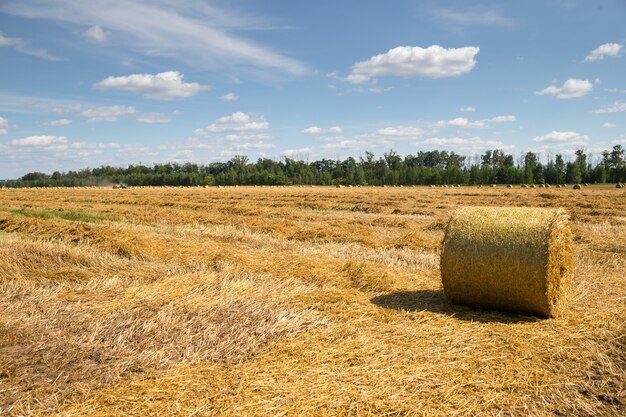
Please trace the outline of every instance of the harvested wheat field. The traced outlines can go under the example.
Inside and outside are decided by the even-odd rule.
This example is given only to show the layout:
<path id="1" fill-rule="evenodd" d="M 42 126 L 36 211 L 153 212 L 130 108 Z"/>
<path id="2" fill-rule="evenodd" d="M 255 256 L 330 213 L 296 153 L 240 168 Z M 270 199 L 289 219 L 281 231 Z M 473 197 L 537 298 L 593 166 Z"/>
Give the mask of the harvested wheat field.
<path id="1" fill-rule="evenodd" d="M 193 189 L 0 189 L 0 415 L 247 416 L 620 416 L 626 414 L 626 195 L 622 188 L 589 186 L 583 189 L 463 188 L 292 188 L 252 187 Z M 439 251 L 448 217 L 458 206 L 564 207 L 571 215 L 575 271 L 563 310 L 556 318 L 544 319 L 456 306 L 446 301 L 441 284 Z"/>

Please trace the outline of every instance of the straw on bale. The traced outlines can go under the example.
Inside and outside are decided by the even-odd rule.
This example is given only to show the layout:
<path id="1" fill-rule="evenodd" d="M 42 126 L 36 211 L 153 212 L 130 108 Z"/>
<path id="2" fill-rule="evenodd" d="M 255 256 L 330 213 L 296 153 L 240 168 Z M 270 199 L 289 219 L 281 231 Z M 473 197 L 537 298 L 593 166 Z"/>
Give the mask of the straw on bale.
<path id="1" fill-rule="evenodd" d="M 582 186 L 579 184 L 575 184 L 573 187 L 573 189 L 578 190 L 582 189 Z"/>
<path id="2" fill-rule="evenodd" d="M 453 214 L 446 228 L 441 257 L 441 272 L 445 296 L 454 303 L 547 317 L 553 317 L 561 309 L 563 289 L 573 272 L 572 240 L 567 213 L 561 209 L 503 207 L 463 207 Z"/>

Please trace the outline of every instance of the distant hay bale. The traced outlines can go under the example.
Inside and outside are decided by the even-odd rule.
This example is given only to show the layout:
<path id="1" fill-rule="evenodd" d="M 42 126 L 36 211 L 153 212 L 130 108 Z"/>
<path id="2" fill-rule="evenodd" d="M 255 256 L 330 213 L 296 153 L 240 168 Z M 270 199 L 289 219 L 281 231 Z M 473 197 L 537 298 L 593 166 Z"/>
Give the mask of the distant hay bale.
<path id="1" fill-rule="evenodd" d="M 557 183 L 556 188 L 562 188 L 562 187 L 559 183 L 558 185 Z"/>
<path id="2" fill-rule="evenodd" d="M 582 189 L 582 186 L 579 184 L 575 184 L 573 187 L 574 190 L 578 190 Z"/>
<path id="3" fill-rule="evenodd" d="M 491 184 L 491 187 L 494 188 L 496 187 L 496 184 Z"/>
<path id="4" fill-rule="evenodd" d="M 522 184 L 521 187 L 523 188 L 527 188 L 529 187 L 525 184 Z"/>
<path id="5" fill-rule="evenodd" d="M 535 184 L 531 184 L 530 187 L 531 188 L 536 188 L 536 185 Z"/>
<path id="6" fill-rule="evenodd" d="M 446 228 L 440 261 L 443 286 L 446 297 L 453 303 L 548 317 L 553 317 L 561 309 L 563 289 L 573 273 L 572 240 L 567 213 L 561 209 L 506 207 L 463 207 L 453 214 Z"/>
<path id="7" fill-rule="evenodd" d="M 616 189 L 617 188 L 619 189 L 624 188 L 624 184 L 620 183 L 617 183 L 616 185 Z"/>
<path id="8" fill-rule="evenodd" d="M 551 185 L 549 184 L 545 184 L 546 189 L 547 188 L 551 188 Z"/>
<path id="9" fill-rule="evenodd" d="M 507 188 L 513 188 L 513 185 L 509 184 L 508 183 Z"/>

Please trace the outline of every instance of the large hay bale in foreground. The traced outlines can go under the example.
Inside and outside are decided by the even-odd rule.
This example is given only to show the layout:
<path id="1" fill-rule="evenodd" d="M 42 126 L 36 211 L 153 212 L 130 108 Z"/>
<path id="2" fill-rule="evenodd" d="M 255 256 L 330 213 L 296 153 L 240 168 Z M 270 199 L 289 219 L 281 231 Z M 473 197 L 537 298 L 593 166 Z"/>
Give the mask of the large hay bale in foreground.
<path id="1" fill-rule="evenodd" d="M 451 302 L 464 305 L 475 306 L 546 317 L 553 317 L 559 310 L 562 298 L 563 289 L 573 272 L 572 239 L 566 211 L 558 209 L 501 207 L 463 207 L 453 214 L 446 228 L 441 257 L 441 272 L 445 295 Z"/>

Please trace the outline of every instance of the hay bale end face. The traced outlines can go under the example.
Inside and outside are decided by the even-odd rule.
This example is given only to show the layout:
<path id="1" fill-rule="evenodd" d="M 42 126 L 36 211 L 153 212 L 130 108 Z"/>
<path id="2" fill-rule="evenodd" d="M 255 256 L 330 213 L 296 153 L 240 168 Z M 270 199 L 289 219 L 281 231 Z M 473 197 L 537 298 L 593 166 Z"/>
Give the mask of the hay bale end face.
<path id="1" fill-rule="evenodd" d="M 567 215 L 563 209 L 500 207 L 463 207 L 453 214 L 446 228 L 441 257 L 441 273 L 445 295 L 453 303 L 545 317 L 554 317 L 561 308 L 563 290 L 573 273 L 572 239 Z"/>

